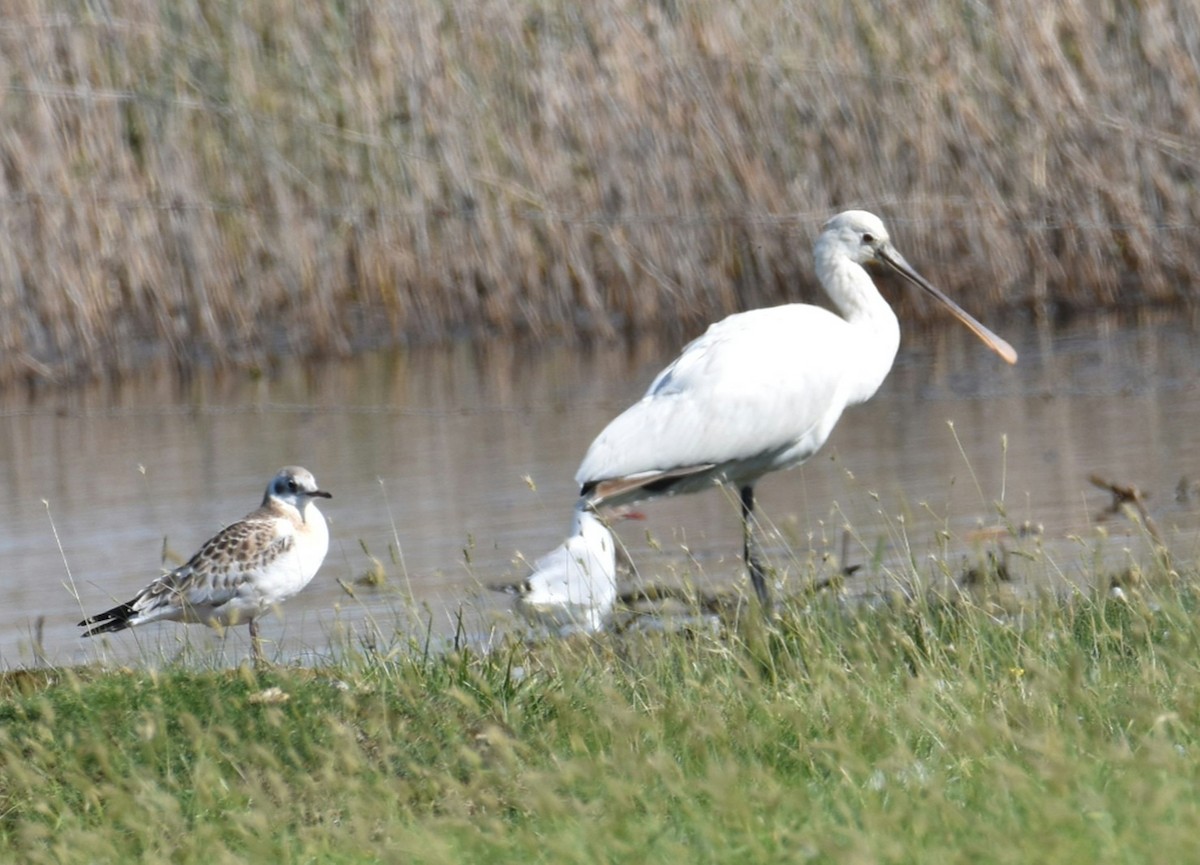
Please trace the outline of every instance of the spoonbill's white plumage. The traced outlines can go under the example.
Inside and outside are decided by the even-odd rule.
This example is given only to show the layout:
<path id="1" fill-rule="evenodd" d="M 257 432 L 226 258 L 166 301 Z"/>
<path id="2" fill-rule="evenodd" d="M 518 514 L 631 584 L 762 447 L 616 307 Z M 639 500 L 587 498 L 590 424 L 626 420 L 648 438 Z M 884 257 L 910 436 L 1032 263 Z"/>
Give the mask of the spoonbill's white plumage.
<path id="1" fill-rule="evenodd" d="M 530 575 L 519 588 L 519 609 L 531 621 L 557 628 L 562 633 L 580 632 L 593 633 L 602 630 L 610 617 L 617 599 L 616 559 L 615 540 L 607 526 L 584 502 L 575 508 L 569 536 L 561 545 L 537 560 Z"/>
<path id="2" fill-rule="evenodd" d="M 155 579 L 128 602 L 78 622 L 86 637 L 162 620 L 225 626 L 248 623 L 255 661 L 262 660 L 256 619 L 272 608 L 301 591 L 315 575 L 325 558 L 329 542 L 328 524 L 314 503 L 314 498 L 331 498 L 331 494 L 320 489 L 311 473 L 300 466 L 282 468 L 267 487 L 260 507 L 212 536 L 186 564 Z"/>
<path id="3" fill-rule="evenodd" d="M 901 338 L 898 320 L 863 266 L 872 262 L 887 266 L 943 304 L 1009 364 L 1017 361 L 1014 350 L 917 273 L 893 247 L 881 219 L 865 211 L 847 211 L 828 220 L 813 249 L 817 277 L 839 314 L 808 304 L 792 304 L 734 314 L 712 325 L 655 378 L 643 398 L 609 423 L 591 445 L 576 475 L 584 501 L 593 506 L 622 504 L 668 494 L 692 492 L 721 483 L 735 487 L 740 494 L 744 527 L 744 556 L 756 594 L 764 605 L 770 604 L 764 570 L 756 545 L 753 516 L 755 483 L 765 474 L 801 464 L 822 447 L 845 408 L 869 400 L 890 370 Z"/>

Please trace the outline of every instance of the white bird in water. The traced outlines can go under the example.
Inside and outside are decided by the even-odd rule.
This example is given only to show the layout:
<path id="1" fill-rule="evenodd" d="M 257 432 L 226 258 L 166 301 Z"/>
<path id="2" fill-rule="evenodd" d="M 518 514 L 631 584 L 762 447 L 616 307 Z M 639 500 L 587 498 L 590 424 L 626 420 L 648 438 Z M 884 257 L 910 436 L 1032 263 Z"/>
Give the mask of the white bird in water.
<path id="1" fill-rule="evenodd" d="M 828 220 L 813 249 L 818 279 L 840 315 L 809 304 L 791 304 L 734 314 L 711 326 L 654 379 L 644 397 L 610 422 L 592 443 L 576 475 L 584 502 L 592 506 L 615 505 L 727 484 L 740 491 L 745 561 L 756 593 L 764 608 L 771 602 L 755 535 L 754 487 L 762 475 L 802 464 L 824 444 L 845 408 L 870 399 L 891 369 L 901 335 L 896 315 L 877 290 L 864 265 L 871 262 L 887 266 L 943 304 L 1006 362 L 1016 363 L 1016 351 L 917 273 L 895 249 L 881 220 L 866 211 L 846 211 Z"/>
<path id="2" fill-rule="evenodd" d="M 616 558 L 615 539 L 606 525 L 589 506 L 581 502 L 574 510 L 570 535 L 563 544 L 538 559 L 533 566 L 533 573 L 517 588 L 519 609 L 529 620 L 557 628 L 562 635 L 575 632 L 594 633 L 603 629 L 609 620 L 617 599 Z M 639 518 L 641 514 L 623 513 L 613 518 Z"/>
<path id="3" fill-rule="evenodd" d="M 319 488 L 311 472 L 299 466 L 284 467 L 268 484 L 261 507 L 211 537 L 187 563 L 156 579 L 128 602 L 81 621 L 78 626 L 90 628 L 82 635 L 88 637 L 160 620 L 226 626 L 248 623 L 255 662 L 263 661 L 256 620 L 267 611 L 301 591 L 316 574 L 328 551 L 329 535 L 325 520 L 312 499 L 333 497 Z"/>

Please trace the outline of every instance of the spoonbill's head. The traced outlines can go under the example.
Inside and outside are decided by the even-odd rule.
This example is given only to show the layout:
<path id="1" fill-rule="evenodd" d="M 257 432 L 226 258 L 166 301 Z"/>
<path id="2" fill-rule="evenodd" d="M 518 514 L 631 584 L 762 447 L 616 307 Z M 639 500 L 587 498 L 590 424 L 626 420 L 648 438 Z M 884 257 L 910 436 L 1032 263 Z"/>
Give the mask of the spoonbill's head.
<path id="1" fill-rule="evenodd" d="M 832 255 L 845 257 L 859 264 L 874 262 L 883 263 L 876 252 L 883 247 L 895 252 L 883 220 L 870 212 L 858 210 L 849 210 L 832 217 L 824 225 L 817 245 L 826 247 Z"/>
<path id="2" fill-rule="evenodd" d="M 859 265 L 877 263 L 895 272 L 942 304 L 990 348 L 1011 364 L 1017 361 L 1017 353 L 1007 342 L 992 332 L 917 272 L 894 247 L 882 220 L 874 214 L 859 210 L 850 210 L 838 214 L 826 222 L 816 245 L 816 258 L 834 262 L 838 258 L 847 259 Z"/>

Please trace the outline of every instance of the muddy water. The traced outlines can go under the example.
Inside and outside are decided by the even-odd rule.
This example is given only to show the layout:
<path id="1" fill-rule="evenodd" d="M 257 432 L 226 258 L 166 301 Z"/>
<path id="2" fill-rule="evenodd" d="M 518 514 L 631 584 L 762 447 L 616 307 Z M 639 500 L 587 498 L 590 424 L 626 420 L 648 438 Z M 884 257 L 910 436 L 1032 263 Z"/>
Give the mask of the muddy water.
<path id="1" fill-rule="evenodd" d="M 452 634 L 457 626 L 478 640 L 512 626 L 508 599 L 482 587 L 523 577 L 522 555 L 532 558 L 560 542 L 568 522 L 578 459 L 605 421 L 638 396 L 678 342 L 607 349 L 542 349 L 497 344 L 375 355 L 343 363 L 281 368 L 261 377 L 201 376 L 182 384 L 167 371 L 126 385 L 7 397 L 0 418 L 0 666 L 174 656 L 184 650 L 223 663 L 246 655 L 245 628 L 221 638 L 204 628 L 157 625 L 95 641 L 80 641 L 74 623 L 83 615 L 127 599 L 174 558 L 188 556 L 210 533 L 256 506 L 268 479 L 285 463 L 305 464 L 336 498 L 324 505 L 334 538 L 324 567 L 307 590 L 263 623 L 275 657 L 319 656 L 349 646 Z M 862 567 L 850 581 L 861 588 L 912 575 L 937 579 L 934 557 L 966 565 L 999 546 L 1023 552 L 1010 569 L 1026 584 L 1096 581 L 1096 558 L 1118 562 L 1147 555 L 1145 535 L 1124 518 L 1102 515 L 1110 498 L 1087 482 L 1092 472 L 1145 490 L 1151 516 L 1177 556 L 1193 561 L 1200 547 L 1200 381 L 1200 336 L 1185 322 L 1119 327 L 1093 322 L 1066 332 L 1005 333 L 1022 353 L 1019 366 L 1007 368 L 957 328 L 906 338 L 893 373 L 874 400 L 847 413 L 823 452 L 802 469 L 768 478 L 759 487 L 761 510 L 780 530 L 771 552 L 794 585 L 833 565 L 822 557 L 843 552 Z M 726 495 L 716 492 L 650 504 L 645 523 L 625 523 L 620 532 L 643 581 L 690 579 L 718 590 L 742 586 L 736 506 Z M 382 563 L 387 579 L 382 587 L 359 585 L 374 556 Z M 854 527 L 850 543 L 843 549 L 844 526 Z"/>

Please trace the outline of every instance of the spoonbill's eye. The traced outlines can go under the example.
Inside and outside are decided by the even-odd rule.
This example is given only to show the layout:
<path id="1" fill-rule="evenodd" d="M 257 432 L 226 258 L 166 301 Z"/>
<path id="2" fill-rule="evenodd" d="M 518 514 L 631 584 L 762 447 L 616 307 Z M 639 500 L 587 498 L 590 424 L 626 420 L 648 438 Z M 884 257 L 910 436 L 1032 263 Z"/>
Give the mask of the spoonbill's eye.
<path id="1" fill-rule="evenodd" d="M 869 233 L 864 233 L 862 236 L 862 241 L 864 245 L 874 243 L 875 239 L 873 235 Z"/>

